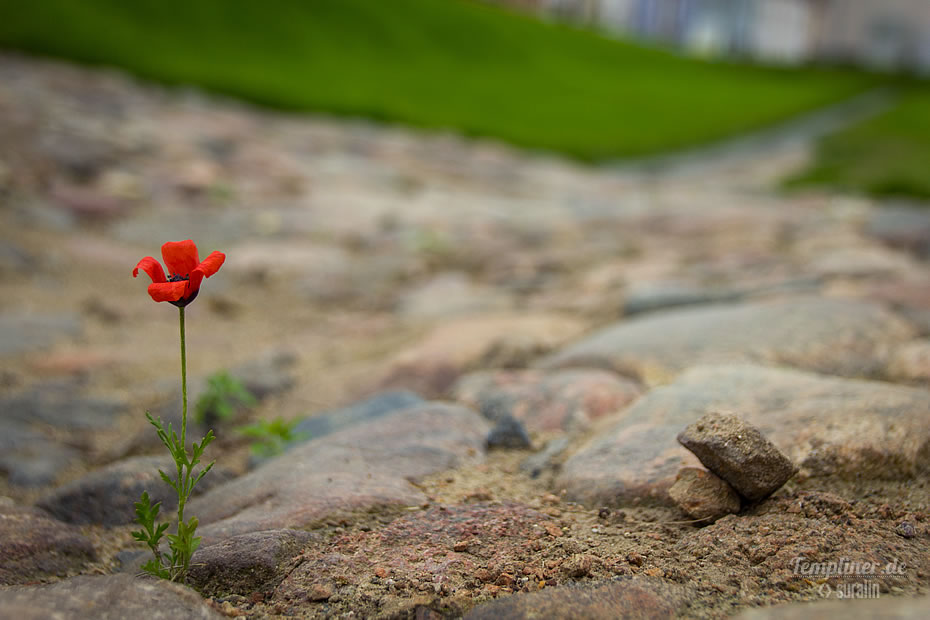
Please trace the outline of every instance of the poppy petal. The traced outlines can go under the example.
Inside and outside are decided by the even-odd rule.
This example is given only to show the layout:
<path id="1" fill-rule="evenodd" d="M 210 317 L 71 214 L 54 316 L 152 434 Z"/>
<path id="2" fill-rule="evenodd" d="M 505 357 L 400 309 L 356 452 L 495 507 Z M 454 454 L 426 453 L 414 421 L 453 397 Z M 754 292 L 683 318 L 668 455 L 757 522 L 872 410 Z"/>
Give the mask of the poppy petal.
<path id="1" fill-rule="evenodd" d="M 162 247 L 162 253 L 164 261 L 170 275 L 188 276 L 200 263 L 196 246 L 192 240 L 187 240 L 179 242 L 167 242 Z"/>
<path id="2" fill-rule="evenodd" d="M 191 272 L 189 281 L 187 281 L 187 292 L 185 293 L 185 297 L 190 297 L 196 294 L 199 290 L 202 281 L 204 277 L 204 273 L 198 267 Z"/>
<path id="3" fill-rule="evenodd" d="M 216 273 L 224 262 L 226 257 L 224 253 L 214 251 L 197 266 L 198 270 L 202 271 L 204 277 L 208 278 Z"/>
<path id="4" fill-rule="evenodd" d="M 133 270 L 133 277 L 137 277 L 139 269 L 143 270 L 147 273 L 154 283 L 163 283 L 167 281 L 161 264 L 152 257 L 146 257 L 141 259 L 137 265 Z"/>
<path id="5" fill-rule="evenodd" d="M 187 294 L 188 281 L 173 282 L 153 283 L 148 286 L 148 292 L 152 299 L 157 302 L 167 301 L 172 302 L 182 299 Z"/>

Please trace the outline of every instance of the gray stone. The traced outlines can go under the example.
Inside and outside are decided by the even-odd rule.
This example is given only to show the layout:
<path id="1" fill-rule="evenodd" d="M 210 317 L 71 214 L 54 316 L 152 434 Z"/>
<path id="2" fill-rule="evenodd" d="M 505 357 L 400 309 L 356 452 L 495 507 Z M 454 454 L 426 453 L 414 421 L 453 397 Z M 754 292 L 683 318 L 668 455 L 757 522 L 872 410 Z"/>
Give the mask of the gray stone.
<path id="1" fill-rule="evenodd" d="M 317 439 L 312 439 L 246 475 L 219 486 L 190 502 L 189 511 L 200 519 L 204 544 L 211 544 L 231 536 L 270 529 L 291 528 L 304 529 L 376 509 L 395 509 L 425 503 L 426 497 L 409 480 L 457 466 L 472 458 L 481 458 L 488 425 L 478 414 L 466 408 L 439 403 L 426 404 L 394 412 L 366 424 L 349 427 Z"/>
<path id="2" fill-rule="evenodd" d="M 706 414 L 683 430 L 677 437 L 679 442 L 697 456 L 706 467 L 727 482 L 741 495 L 751 501 L 759 501 L 778 489 L 797 472 L 797 467 L 753 426 L 736 415 L 712 412 Z"/>
<path id="3" fill-rule="evenodd" d="M 455 315 L 482 313 L 507 310 L 513 306 L 512 300 L 502 292 L 496 289 L 471 282 L 465 273 L 451 272 L 438 275 L 427 283 L 420 285 L 404 294 L 399 301 L 397 309 L 400 315 L 412 319 L 424 319 L 445 318 Z"/>
<path id="4" fill-rule="evenodd" d="M 486 444 L 489 449 L 497 448 L 514 449 L 523 449 L 531 447 L 531 441 L 523 424 L 518 420 L 512 416 L 508 415 L 498 421 L 494 427 L 489 433 L 486 439 Z"/>
<path id="5" fill-rule="evenodd" d="M 477 606 L 464 616 L 468 620 L 518 620 L 534 618 L 560 619 L 589 618 L 667 619 L 676 617 L 687 604 L 690 597 L 685 589 L 656 579 L 623 578 L 591 586 L 562 586 L 528 594 L 520 593 Z"/>
<path id="6" fill-rule="evenodd" d="M 44 314 L 40 313 L 18 314 L 6 314 L 0 314 L 0 355 L 12 355 L 31 351 L 43 348 L 53 344 L 56 340 L 78 334 L 81 326 L 80 319 L 77 314 Z"/>
<path id="7" fill-rule="evenodd" d="M 906 249 L 920 256 L 930 255 L 930 212 L 923 207 L 887 206 L 883 208 L 872 210 L 865 228 L 866 234 L 882 241 L 891 246 Z"/>
<path id="8" fill-rule="evenodd" d="M 142 565 L 152 558 L 152 554 L 150 550 L 146 549 L 125 549 L 116 553 L 114 557 L 119 564 L 118 572 L 138 575 L 143 573 Z"/>
<path id="9" fill-rule="evenodd" d="M 138 501 L 143 491 L 147 491 L 153 504 L 161 501 L 161 519 L 168 519 L 177 506 L 177 494 L 161 478 L 158 473 L 159 468 L 173 478 L 177 475 L 174 461 L 168 456 L 144 456 L 125 459 L 88 474 L 50 492 L 37 501 L 37 505 L 64 522 L 78 524 L 99 524 L 109 526 L 133 523 L 135 519 L 134 503 Z M 222 468 L 214 467 L 198 484 L 193 491 L 198 495 L 231 478 L 231 474 Z"/>
<path id="10" fill-rule="evenodd" d="M 132 217 L 115 221 L 110 228 L 111 235 L 120 241 L 138 244 L 142 246 L 157 248 L 167 239 L 179 238 L 178 231 L 184 231 L 184 238 L 195 239 L 202 257 L 212 251 L 248 237 L 254 229 L 254 219 L 250 213 L 245 211 L 223 209 L 210 211 L 209 217 L 205 217 L 202 209 L 178 208 L 161 206 L 158 210 L 141 211 Z M 211 280 L 210 287 L 219 285 Z"/>
<path id="11" fill-rule="evenodd" d="M 368 422 L 379 418 L 389 413 L 422 404 L 426 401 L 413 392 L 405 390 L 396 390 L 378 393 L 371 397 L 335 410 L 320 412 L 300 422 L 295 428 L 295 432 L 307 435 L 308 439 L 321 437 L 346 427 Z"/>
<path id="12" fill-rule="evenodd" d="M 2 419 L 0 423 L 0 471 L 6 473 L 8 481 L 13 485 L 27 487 L 41 487 L 52 483 L 62 471 L 80 458 L 79 452 L 71 447 L 54 441 L 39 431 L 30 428 L 25 424 L 16 420 Z"/>
<path id="13" fill-rule="evenodd" d="M 808 620 L 812 618 L 842 618 L 846 620 L 872 620 L 878 618 L 889 620 L 924 620 L 930 613 L 930 597 L 924 596 L 911 598 L 896 596 L 883 596 L 879 599 L 865 600 L 833 600 L 809 602 L 795 602 L 769 607 L 748 609 L 736 616 L 736 620 Z M 835 594 L 831 585 L 831 594 Z"/>
<path id="14" fill-rule="evenodd" d="M 19 584 L 63 576 L 81 569 L 88 563 L 97 559 L 93 544 L 76 527 L 56 521 L 36 509 L 8 506 L 0 506 L 0 585 Z M 0 601 L 0 608 L 4 607 Z"/>
<path id="15" fill-rule="evenodd" d="M 285 446 L 284 450 L 290 450 L 308 440 L 321 437 L 346 427 L 365 423 L 392 412 L 427 402 L 416 394 L 406 390 L 381 392 L 371 397 L 334 410 L 321 412 L 299 422 L 294 429 L 295 439 Z M 276 456 L 252 454 L 249 460 L 249 468 L 254 468 Z"/>
<path id="16" fill-rule="evenodd" d="M 899 313 L 911 323 L 917 331 L 917 334 L 923 337 L 930 337 L 930 310 L 914 308 L 904 308 L 899 310 Z"/>
<path id="17" fill-rule="evenodd" d="M 204 595 L 218 597 L 236 594 L 247 596 L 255 592 L 270 593 L 286 577 L 291 560 L 300 553 L 305 545 L 316 538 L 313 533 L 297 530 L 283 529 L 251 533 L 233 537 L 213 545 L 200 548 L 193 557 L 187 582 Z"/>
<path id="18" fill-rule="evenodd" d="M 727 482 L 710 472 L 701 469 L 688 467 L 680 470 L 675 482 L 669 489 L 669 497 L 685 512 L 692 518 L 704 520 L 711 522 L 726 515 L 738 512 L 741 506 L 740 498 L 731 486 Z"/>
<path id="19" fill-rule="evenodd" d="M 9 240 L 0 240 L 0 272 L 9 275 L 17 274 L 36 269 L 38 262 L 37 258 L 31 253 L 19 245 Z"/>
<path id="20" fill-rule="evenodd" d="M 93 178 L 110 163 L 118 158 L 119 154 L 113 146 L 104 140 L 69 131 L 45 132 L 36 144 L 37 153 L 45 158 L 52 164 L 76 179 L 85 181 Z"/>
<path id="21" fill-rule="evenodd" d="M 120 574 L 110 575 L 80 576 L 48 585 L 12 587 L 0 590 L 0 608 L 7 617 L 25 620 L 45 620 L 51 618 L 66 620 L 83 620 L 90 618 L 113 620 L 124 618 L 150 618 L 156 620 L 196 619 L 221 620 L 224 616 L 213 610 L 194 590 L 164 580 Z"/>
<path id="22" fill-rule="evenodd" d="M 291 389 L 296 382 L 291 370 L 298 358 L 291 352 L 286 350 L 272 350 L 265 353 L 256 359 L 231 369 L 230 374 L 241 381 L 245 387 L 256 399 L 261 400 L 273 395 L 281 394 Z"/>
<path id="23" fill-rule="evenodd" d="M 344 257 L 340 260 L 321 261 L 305 267 L 295 285 L 296 289 L 313 303 L 343 310 L 350 308 L 370 311 L 391 311 L 397 304 L 397 296 L 403 290 L 399 287 L 421 268 L 414 256 L 391 253 Z"/>
<path id="24" fill-rule="evenodd" d="M 111 428 L 117 417 L 127 410 L 126 402 L 114 399 L 84 396 L 74 385 L 41 384 L 30 390 L 4 399 L 0 402 L 0 406 L 8 419 L 29 423 L 41 422 L 60 428 L 72 430 L 91 430 Z"/>
<path id="25" fill-rule="evenodd" d="M 723 289 L 709 289 L 690 284 L 675 282 L 644 282 L 630 287 L 625 296 L 623 310 L 623 315 L 628 316 L 677 307 L 704 304 L 738 301 L 744 296 L 738 291 Z"/>
<path id="26" fill-rule="evenodd" d="M 912 260 L 906 255 L 888 248 L 864 246 L 845 248 L 830 251 L 815 257 L 809 267 L 812 272 L 819 274 L 825 278 L 887 278 L 898 273 L 907 273 L 912 267 Z"/>
<path id="27" fill-rule="evenodd" d="M 262 274 L 283 273 L 304 278 L 318 276 L 326 280 L 332 279 L 338 280 L 345 275 L 352 263 L 352 255 L 345 249 L 339 246 L 325 243 L 316 243 L 303 239 L 293 241 L 277 238 L 266 240 L 252 240 L 239 245 L 236 252 L 237 260 L 230 268 L 238 274 L 255 277 Z M 270 211 L 268 215 L 277 226 L 287 226 L 293 222 L 281 222 L 282 212 Z M 298 279 L 295 288 L 302 288 Z"/>
<path id="28" fill-rule="evenodd" d="M 593 366 L 611 368 L 620 373 L 639 377 L 649 383 L 659 383 L 690 366 L 700 363 L 743 361 L 771 362 L 844 376 L 869 376 L 882 372 L 888 348 L 912 337 L 912 329 L 904 322 L 877 305 L 859 301 L 806 297 L 739 305 L 714 305 L 667 311 L 625 321 L 602 330 L 542 360 L 541 367 Z"/>
<path id="29" fill-rule="evenodd" d="M 611 426 L 582 446 L 565 462 L 555 483 L 573 499 L 594 503 L 621 504 L 637 498 L 668 502 L 667 491 L 680 467 L 699 465 L 697 458 L 675 442 L 681 429 L 711 411 L 739 411 L 745 420 L 754 425 L 807 476 L 838 476 L 846 478 L 883 479 L 908 478 L 930 470 L 930 429 L 925 422 L 930 414 L 930 391 L 878 382 L 828 377 L 792 370 L 740 364 L 699 366 L 688 371 L 670 385 L 656 388 L 622 413 Z"/>

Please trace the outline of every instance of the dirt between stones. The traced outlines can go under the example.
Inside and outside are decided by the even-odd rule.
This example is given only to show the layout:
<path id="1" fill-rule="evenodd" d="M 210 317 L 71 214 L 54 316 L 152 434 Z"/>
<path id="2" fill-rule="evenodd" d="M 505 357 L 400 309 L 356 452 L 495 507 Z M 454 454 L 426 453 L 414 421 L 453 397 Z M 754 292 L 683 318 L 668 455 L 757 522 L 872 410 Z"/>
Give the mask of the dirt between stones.
<path id="1" fill-rule="evenodd" d="M 323 527 L 323 541 L 305 548 L 280 586 L 273 591 L 217 598 L 213 603 L 226 614 L 253 617 L 430 617 L 425 610 L 458 617 L 483 602 L 521 592 L 531 592 L 568 584 L 593 584 L 621 576 L 657 578 L 683 587 L 688 594 L 682 616 L 711 619 L 728 616 L 744 608 L 823 599 L 824 586 L 850 581 L 812 574 L 811 564 L 833 562 L 895 564 L 895 574 L 874 579 L 881 596 L 916 595 L 930 589 L 930 570 L 926 565 L 930 491 L 925 481 L 854 483 L 813 479 L 789 483 L 775 495 L 742 514 L 725 517 L 711 526 L 699 527 L 673 508 L 633 506 L 622 510 L 580 506 L 551 493 L 545 479 L 531 480 L 518 471 L 524 452 L 496 452 L 483 465 L 444 472 L 423 480 L 420 486 L 431 502 L 385 524 L 375 515 Z"/>

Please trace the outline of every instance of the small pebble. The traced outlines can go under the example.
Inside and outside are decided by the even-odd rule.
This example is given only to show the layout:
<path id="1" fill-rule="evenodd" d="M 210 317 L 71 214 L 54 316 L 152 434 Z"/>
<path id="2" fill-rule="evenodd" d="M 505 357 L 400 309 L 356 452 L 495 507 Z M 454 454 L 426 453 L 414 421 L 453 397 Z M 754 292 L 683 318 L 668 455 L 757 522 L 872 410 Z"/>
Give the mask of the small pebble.
<path id="1" fill-rule="evenodd" d="M 334 592 L 332 585 L 320 583 L 316 583 L 311 585 L 307 593 L 308 600 L 316 602 L 317 601 L 322 601 L 330 599 Z"/>
<path id="2" fill-rule="evenodd" d="M 693 519 L 701 519 L 707 522 L 714 521 L 728 514 L 737 513 L 740 509 L 740 498 L 734 489 L 722 479 L 710 472 L 697 468 L 687 467 L 680 470 L 675 482 L 668 491 L 669 497 L 685 512 Z"/>
<path id="3" fill-rule="evenodd" d="M 486 440 L 486 444 L 489 449 L 501 448 L 504 449 L 526 449 L 531 447 L 531 441 L 523 423 L 519 420 L 510 415 L 506 415 L 498 421 L 494 428 L 488 434 Z"/>

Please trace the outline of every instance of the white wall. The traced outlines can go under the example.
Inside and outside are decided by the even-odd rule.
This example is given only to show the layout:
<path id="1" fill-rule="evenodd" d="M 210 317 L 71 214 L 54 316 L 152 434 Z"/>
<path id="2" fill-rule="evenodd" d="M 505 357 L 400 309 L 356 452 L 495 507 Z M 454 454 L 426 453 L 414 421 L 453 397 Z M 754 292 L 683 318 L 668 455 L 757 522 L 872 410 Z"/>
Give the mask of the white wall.
<path id="1" fill-rule="evenodd" d="M 607 29 L 619 32 L 624 32 L 629 30 L 631 26 L 632 12 L 634 0 L 600 0 L 599 15 L 600 24 Z"/>
<path id="2" fill-rule="evenodd" d="M 811 44 L 811 15 L 808 3 L 803 0 L 763 0 L 756 4 L 756 13 L 751 38 L 751 49 L 758 58 L 766 61 L 784 63 L 799 63 L 807 59 L 813 51 Z"/>

